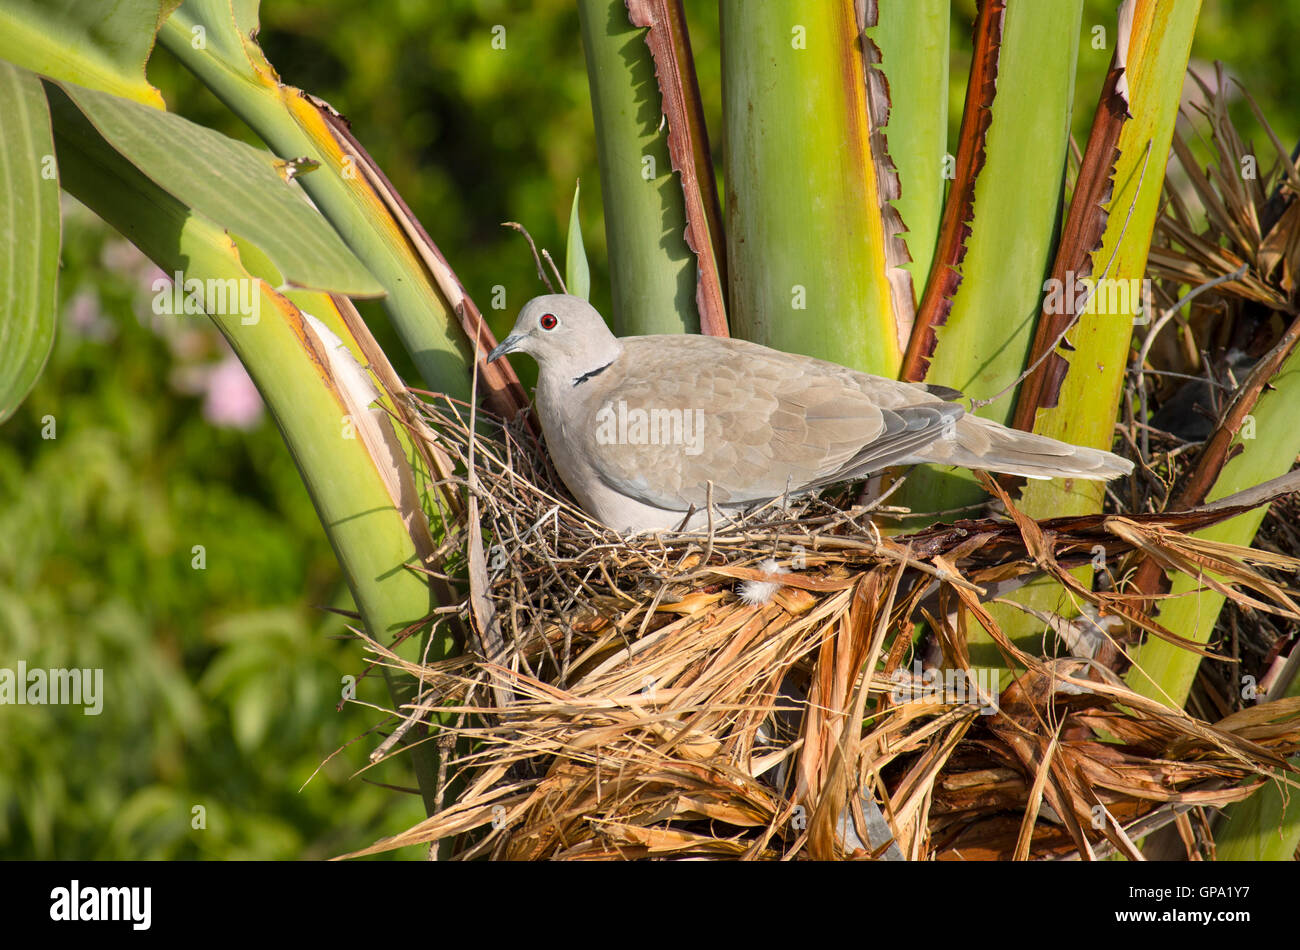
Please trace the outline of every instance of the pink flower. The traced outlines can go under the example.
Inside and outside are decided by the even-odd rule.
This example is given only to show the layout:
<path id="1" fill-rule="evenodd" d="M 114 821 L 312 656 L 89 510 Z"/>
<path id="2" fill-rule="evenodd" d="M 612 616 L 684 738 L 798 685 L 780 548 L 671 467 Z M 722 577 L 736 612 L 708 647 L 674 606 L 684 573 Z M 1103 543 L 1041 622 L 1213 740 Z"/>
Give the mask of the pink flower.
<path id="1" fill-rule="evenodd" d="M 105 342 L 116 336 L 116 328 L 104 317 L 98 296 L 92 291 L 81 289 L 68 302 L 65 312 L 65 323 L 69 330 L 75 334 L 97 342 Z"/>
<path id="2" fill-rule="evenodd" d="M 203 407 L 204 416 L 212 425 L 247 430 L 255 427 L 261 422 L 263 402 L 253 382 L 238 359 L 230 352 L 212 369 L 206 379 L 206 394 Z"/>

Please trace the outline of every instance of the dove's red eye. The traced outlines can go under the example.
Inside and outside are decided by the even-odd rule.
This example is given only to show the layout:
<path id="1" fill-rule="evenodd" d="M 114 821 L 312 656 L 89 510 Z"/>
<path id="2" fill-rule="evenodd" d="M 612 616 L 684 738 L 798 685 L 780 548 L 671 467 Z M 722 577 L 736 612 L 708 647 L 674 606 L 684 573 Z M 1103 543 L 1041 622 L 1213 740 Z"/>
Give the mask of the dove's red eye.
<path id="1" fill-rule="evenodd" d="M 541 316 L 539 322 L 540 326 L 546 330 L 552 330 L 558 325 L 558 321 L 555 315 L 550 313 L 546 313 Z"/>

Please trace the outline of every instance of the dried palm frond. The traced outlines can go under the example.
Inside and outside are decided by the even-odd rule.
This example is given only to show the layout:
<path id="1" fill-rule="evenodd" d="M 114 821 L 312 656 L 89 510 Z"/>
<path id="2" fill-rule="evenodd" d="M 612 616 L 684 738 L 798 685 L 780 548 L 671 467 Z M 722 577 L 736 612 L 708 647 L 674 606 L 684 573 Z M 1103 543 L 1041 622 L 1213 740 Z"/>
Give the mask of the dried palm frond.
<path id="1" fill-rule="evenodd" d="M 1148 265 L 1164 315 L 1147 327 L 1129 382 L 1129 398 L 1141 407 L 1139 418 L 1131 418 L 1132 442 L 1140 448 L 1142 476 L 1148 487 L 1148 509 L 1194 507 L 1206 498 L 1233 452 L 1241 450 L 1236 438 L 1263 392 L 1290 359 L 1300 341 L 1300 310 L 1295 277 L 1300 264 L 1300 182 L 1295 155 L 1287 152 L 1247 92 L 1241 90 L 1271 144 L 1276 160 L 1266 171 L 1228 114 L 1229 93 L 1221 64 L 1216 64 L 1214 89 L 1192 72 L 1204 101 L 1194 107 L 1209 135 L 1203 142 L 1213 158 L 1203 169 L 1186 139 L 1175 129 L 1172 148 L 1177 159 L 1166 181 L 1163 213 L 1158 217 Z M 1138 566 L 1131 586 L 1141 593 L 1167 589 L 1159 564 L 1149 561 Z M 1147 414 L 1150 397 L 1160 406 L 1157 412 Z"/>
<path id="2" fill-rule="evenodd" d="M 361 853 L 451 838 L 455 857 L 594 859 L 638 857 L 789 858 L 1095 857 L 1114 849 L 1137 857 L 1133 839 L 1192 808 L 1240 800 L 1265 780 L 1293 782 L 1285 757 L 1300 749 L 1300 702 L 1272 702 L 1211 724 L 1136 694 L 1096 661 L 1069 654 L 1089 637 L 1046 635 L 1043 655 L 1029 655 L 1002 636 L 985 605 L 1043 572 L 1057 578 L 1096 621 L 1088 636 L 1111 641 L 1114 622 L 1178 641 L 1142 612 L 1142 599 L 1124 593 L 1122 567 L 1110 589 L 1093 591 L 1068 572 L 1103 552 L 1111 564 L 1141 555 L 1197 572 L 1231 599 L 1294 621 L 1300 612 L 1288 589 L 1261 573 L 1260 565 L 1295 571 L 1300 562 L 1283 554 L 1205 543 L 1185 533 L 1243 510 L 1231 501 L 1186 512 L 1125 517 L 1099 515 L 1034 522 L 1001 500 L 1010 517 L 968 518 L 904 536 L 882 537 L 850 494 L 778 503 L 706 532 L 623 539 L 600 527 L 567 500 L 530 429 L 479 420 L 473 436 L 462 408 L 434 400 L 419 405 L 433 454 L 466 475 L 440 479 L 441 489 L 463 499 L 446 523 L 445 551 L 465 552 L 470 590 L 459 610 L 475 632 L 463 655 L 426 665 L 408 664 L 383 644 L 366 641 L 378 660 L 415 674 L 426 687 L 417 704 L 397 714 L 408 721 L 438 712 L 457 739 L 446 766 L 456 800 L 418 825 Z M 1011 674 L 971 668 L 965 633 L 973 619 L 991 632 Z M 1289 483 L 1244 501 L 1254 505 L 1296 486 Z M 913 642 L 919 621 L 926 621 L 934 640 Z"/>
<path id="3" fill-rule="evenodd" d="M 1196 299 L 1189 316 L 1177 315 L 1179 335 L 1166 334 L 1148 345 L 1156 369 L 1200 374 L 1202 355 L 1218 349 L 1259 358 L 1296 313 L 1297 274 L 1300 269 L 1300 178 L 1295 155 L 1289 155 L 1244 88 L 1243 92 L 1276 154 L 1267 169 L 1235 126 L 1228 111 L 1229 93 L 1221 63 L 1216 65 L 1216 81 L 1213 90 L 1195 73 L 1189 74 L 1202 89 L 1204 103 L 1193 107 L 1209 135 L 1205 142 L 1213 160 L 1202 168 L 1187 138 L 1176 128 L 1172 139 L 1176 163 L 1165 186 L 1163 213 L 1158 217 L 1148 262 L 1148 273 L 1157 280 L 1157 300 L 1166 307 L 1180 297 L 1180 288 L 1215 284 L 1214 292 Z M 1182 385 L 1174 376 L 1163 394 Z"/>

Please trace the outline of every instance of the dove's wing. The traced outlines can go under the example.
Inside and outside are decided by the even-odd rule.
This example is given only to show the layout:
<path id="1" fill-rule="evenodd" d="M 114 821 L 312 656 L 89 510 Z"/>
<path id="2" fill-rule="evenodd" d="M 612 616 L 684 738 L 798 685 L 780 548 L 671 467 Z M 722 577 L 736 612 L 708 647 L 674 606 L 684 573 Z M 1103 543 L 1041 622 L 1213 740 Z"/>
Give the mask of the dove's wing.
<path id="1" fill-rule="evenodd" d="M 665 347 L 663 337 L 626 337 L 619 362 L 568 408 L 585 416 L 585 421 L 565 428 L 581 440 L 581 453 L 601 481 L 616 492 L 653 506 L 678 511 L 705 506 L 711 481 L 715 505 L 734 505 L 761 501 L 862 475 L 906 459 L 948 432 L 963 410 L 918 387 L 870 376 L 815 359 L 775 351 L 743 341 L 680 335 Z"/>

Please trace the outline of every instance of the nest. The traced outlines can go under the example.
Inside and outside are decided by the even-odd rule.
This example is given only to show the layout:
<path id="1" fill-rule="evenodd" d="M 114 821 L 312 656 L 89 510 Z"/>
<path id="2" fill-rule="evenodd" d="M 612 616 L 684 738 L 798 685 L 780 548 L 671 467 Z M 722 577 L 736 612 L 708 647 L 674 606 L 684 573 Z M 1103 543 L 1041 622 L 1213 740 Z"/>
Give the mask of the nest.
<path id="1" fill-rule="evenodd" d="M 462 631 L 461 655 L 415 666 L 384 645 L 367 641 L 380 661 L 419 677 L 420 701 L 398 715 L 406 724 L 438 715 L 447 798 L 428 820 L 359 854 L 441 840 L 455 858 L 586 859 L 665 857 L 839 859 L 1097 858 L 1116 851 L 1138 857 L 1134 839 L 1173 822 L 1190 848 L 1209 846 L 1204 809 L 1245 798 L 1267 781 L 1294 782 L 1286 757 L 1300 748 L 1300 699 L 1247 707 L 1212 724 L 1134 692 L 1099 655 L 1121 656 L 1139 633 L 1180 640 L 1150 620 L 1150 602 L 1125 592 L 1123 567 L 1105 591 L 1083 585 L 1069 572 L 1104 551 L 1110 565 L 1140 553 L 1169 569 L 1211 572 L 1231 598 L 1294 621 L 1300 614 L 1287 592 L 1260 569 L 1295 572 L 1300 562 L 1284 554 L 1212 544 L 1185 533 L 1242 509 L 1221 506 L 1174 514 L 1100 515 L 1037 522 L 1020 514 L 997 482 L 986 481 L 1001 513 L 884 537 L 849 492 L 772 506 L 704 532 L 623 539 L 595 523 L 568 500 L 526 420 L 506 426 L 479 413 L 472 438 L 464 409 L 441 398 L 419 403 L 419 434 L 438 471 L 446 530 L 435 577 L 445 584 L 467 577 L 468 596 L 431 620 Z M 1044 574 L 1061 583 L 1074 610 L 1043 616 L 1042 648 L 1033 653 L 1007 639 L 987 608 L 1011 589 Z M 1002 658 L 1001 668 L 972 666 L 968 643 L 982 627 Z"/>

